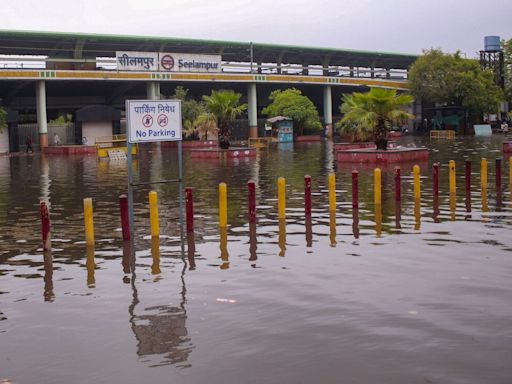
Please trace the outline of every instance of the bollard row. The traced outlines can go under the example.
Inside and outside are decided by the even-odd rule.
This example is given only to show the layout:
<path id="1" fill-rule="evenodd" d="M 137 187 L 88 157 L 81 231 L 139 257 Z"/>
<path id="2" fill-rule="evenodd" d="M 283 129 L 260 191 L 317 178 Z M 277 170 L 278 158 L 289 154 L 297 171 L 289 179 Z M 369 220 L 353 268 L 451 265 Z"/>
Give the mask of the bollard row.
<path id="1" fill-rule="evenodd" d="M 85 239 L 87 247 L 94 247 L 95 242 L 93 212 L 93 203 L 91 198 L 84 198 L 83 202 L 85 233 Z M 43 251 L 51 251 L 50 212 L 46 202 L 40 202 L 41 230 L 41 235 Z M 151 234 L 152 238 L 158 238 L 160 234 L 157 193 L 152 191 L 148 194 Z M 122 235 L 124 241 L 130 241 L 130 228 L 127 195 L 120 195 L 119 200 Z M 228 224 L 227 184 L 219 183 L 219 224 L 220 228 L 226 228 Z M 280 176 L 277 181 L 277 209 L 280 222 L 286 220 L 286 179 Z M 194 234 L 194 217 L 193 194 L 192 188 L 187 187 L 185 191 L 186 209 L 186 232 Z M 256 189 L 255 182 L 251 180 L 247 183 L 248 193 L 248 219 L 250 224 L 256 224 Z M 336 180 L 333 172 L 328 177 L 328 198 L 331 220 L 336 217 L 332 213 L 336 211 Z M 415 214 L 419 215 L 419 201 L 421 194 L 420 166 L 414 164 L 413 171 L 413 179 L 415 206 Z M 312 208 L 311 187 L 311 176 L 307 175 L 304 178 L 304 210 L 306 218 L 311 217 Z M 382 203 L 382 170 L 377 167 L 374 171 L 374 204 L 379 207 Z M 486 201 L 488 181 L 488 168 L 487 159 L 481 158 L 480 185 L 482 193 L 483 206 L 486 206 Z M 465 176 L 466 206 L 469 213 L 471 208 L 471 175 L 472 165 L 470 160 L 466 160 L 464 172 Z M 449 189 L 451 200 L 451 205 L 455 206 L 454 199 L 456 192 L 456 164 L 452 159 L 449 163 Z M 359 198 L 358 171 L 354 170 L 352 174 L 352 210 L 359 210 Z M 439 162 L 432 165 L 432 190 L 434 202 L 438 202 L 439 192 Z M 395 201 L 398 208 L 401 203 L 401 167 L 394 167 Z M 501 198 L 502 190 L 502 159 L 497 158 L 495 164 L 496 175 L 495 182 L 497 198 Z M 509 160 L 509 188 L 512 192 L 512 156 Z M 435 207 L 434 212 L 439 209 Z M 380 211 L 376 210 L 376 214 Z"/>

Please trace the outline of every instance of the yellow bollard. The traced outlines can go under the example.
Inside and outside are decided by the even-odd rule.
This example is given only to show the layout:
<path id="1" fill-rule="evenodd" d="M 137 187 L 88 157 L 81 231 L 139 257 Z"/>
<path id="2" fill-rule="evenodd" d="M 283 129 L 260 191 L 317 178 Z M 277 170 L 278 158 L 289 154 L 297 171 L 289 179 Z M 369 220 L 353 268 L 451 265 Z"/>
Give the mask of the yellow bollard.
<path id="1" fill-rule="evenodd" d="M 414 181 L 414 198 L 415 200 L 419 200 L 421 196 L 420 189 L 420 168 L 418 165 L 414 165 L 413 169 Z"/>
<path id="2" fill-rule="evenodd" d="M 160 233 L 159 224 L 158 207 L 157 192 L 153 191 L 149 191 L 149 204 L 150 216 L 151 236 L 154 237 L 158 237 Z"/>
<path id="3" fill-rule="evenodd" d="M 85 234 L 86 240 L 86 244 L 88 247 L 93 246 L 95 241 L 94 238 L 94 234 L 93 213 L 92 198 L 85 198 L 83 201 L 84 212 Z"/>
<path id="4" fill-rule="evenodd" d="M 381 169 L 379 168 L 375 168 L 374 173 L 374 203 L 377 204 L 381 204 Z"/>
<path id="5" fill-rule="evenodd" d="M 329 209 L 331 212 L 336 210 L 336 182 L 335 175 L 334 173 L 330 173 L 328 177 L 329 193 Z"/>
<path id="6" fill-rule="evenodd" d="M 487 160 L 484 158 L 482 158 L 481 161 L 481 186 L 482 190 L 487 189 Z"/>
<path id="7" fill-rule="evenodd" d="M 449 186 L 450 194 L 455 194 L 456 192 L 456 177 L 455 162 L 454 160 L 450 160 L 449 165 Z"/>
<path id="8" fill-rule="evenodd" d="M 220 183 L 219 186 L 219 225 L 222 229 L 223 228 L 227 227 L 227 187 L 226 183 Z"/>
<path id="9" fill-rule="evenodd" d="M 281 219 L 285 219 L 286 215 L 286 203 L 285 196 L 286 198 L 285 185 L 285 178 L 279 176 L 278 181 L 278 218 Z"/>

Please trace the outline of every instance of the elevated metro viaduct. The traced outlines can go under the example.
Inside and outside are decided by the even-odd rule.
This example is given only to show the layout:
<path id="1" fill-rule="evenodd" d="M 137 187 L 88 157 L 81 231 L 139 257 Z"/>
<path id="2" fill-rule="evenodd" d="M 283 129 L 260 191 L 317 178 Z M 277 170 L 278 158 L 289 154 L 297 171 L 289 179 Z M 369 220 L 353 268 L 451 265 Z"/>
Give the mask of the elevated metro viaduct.
<path id="1" fill-rule="evenodd" d="M 413 55 L 252 43 L 169 38 L 18 31 L 0 31 L 0 97 L 4 107 L 22 114 L 36 113 L 41 147 L 48 146 L 47 120 L 63 113 L 70 113 L 89 105 L 107 105 L 123 111 L 125 99 L 158 99 L 161 95 L 170 96 L 178 84 L 189 89 L 189 94 L 199 100 L 202 94 L 209 94 L 211 89 L 232 89 L 243 94 L 242 102 L 248 102 L 248 135 L 256 138 L 258 112 L 269 103 L 268 96 L 272 90 L 296 87 L 313 100 L 320 112 L 328 133 L 332 135 L 333 107 L 337 111 L 343 93 L 375 86 L 407 90 L 407 70 L 417 57 Z M 158 52 L 169 52 L 196 55 L 218 55 L 222 59 L 220 72 L 125 71 L 116 67 L 116 55 L 117 51 Z"/>

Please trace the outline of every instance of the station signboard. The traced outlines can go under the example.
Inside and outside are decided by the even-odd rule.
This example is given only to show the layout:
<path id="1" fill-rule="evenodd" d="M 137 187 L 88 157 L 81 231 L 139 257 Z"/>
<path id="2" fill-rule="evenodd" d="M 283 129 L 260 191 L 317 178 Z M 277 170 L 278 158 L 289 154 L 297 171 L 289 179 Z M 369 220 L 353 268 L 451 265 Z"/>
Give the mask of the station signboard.
<path id="1" fill-rule="evenodd" d="M 117 69 L 125 71 L 150 71 L 173 72 L 196 72 L 210 73 L 221 72 L 221 66 L 222 60 L 221 55 L 206 55 L 179 53 L 168 53 L 125 51 L 116 51 L 116 59 Z"/>
<path id="2" fill-rule="evenodd" d="M 127 129 L 127 135 L 129 143 L 136 143 L 166 141 L 182 141 L 181 100 L 126 100 Z"/>
<path id="3" fill-rule="evenodd" d="M 159 65 L 159 60 L 158 53 L 154 52 L 145 52 L 123 51 L 116 51 L 116 62 L 118 70 L 133 71 L 158 71 Z"/>
<path id="4" fill-rule="evenodd" d="M 208 73 L 217 72 L 221 72 L 221 55 L 202 55 L 194 54 L 172 53 L 159 53 L 159 59 L 160 71 L 165 72 L 204 72 Z"/>

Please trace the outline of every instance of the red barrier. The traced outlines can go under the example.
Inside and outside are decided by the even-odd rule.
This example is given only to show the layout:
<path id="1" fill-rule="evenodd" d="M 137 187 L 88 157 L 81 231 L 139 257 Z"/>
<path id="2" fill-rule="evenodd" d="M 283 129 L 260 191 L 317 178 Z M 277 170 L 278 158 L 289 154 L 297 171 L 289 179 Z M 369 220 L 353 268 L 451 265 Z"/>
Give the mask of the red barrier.
<path id="1" fill-rule="evenodd" d="M 307 215 L 311 215 L 311 176 L 307 175 L 304 177 L 305 187 L 305 193 L 304 197 L 305 201 L 305 214 Z"/>
<path id="2" fill-rule="evenodd" d="M 45 202 L 40 202 L 41 227 L 43 248 L 43 251 L 51 251 L 51 245 L 50 222 L 49 211 Z"/>
<path id="3" fill-rule="evenodd" d="M 465 163 L 465 186 L 466 194 L 470 194 L 471 188 L 471 177 L 472 167 L 471 160 L 466 160 Z"/>
<path id="4" fill-rule="evenodd" d="M 501 194 L 502 186 L 502 160 L 501 158 L 497 158 L 495 161 L 496 169 L 496 180 L 495 178 L 496 186 L 496 191 L 498 195 Z"/>
<path id="5" fill-rule="evenodd" d="M 433 179 L 433 196 L 439 196 L 439 165 L 438 163 L 434 163 L 432 167 Z"/>
<path id="6" fill-rule="evenodd" d="M 251 180 L 247 183 L 248 189 L 248 207 L 249 223 L 255 223 L 256 221 L 256 201 L 255 186 L 255 182 Z"/>
<path id="7" fill-rule="evenodd" d="M 401 201 L 401 171 L 400 167 L 395 167 L 395 199 L 397 202 Z"/>
<path id="8" fill-rule="evenodd" d="M 121 217 L 122 233 L 123 240 L 126 241 L 130 240 L 130 228 L 129 219 L 128 204 L 128 200 L 127 196 L 123 194 L 119 196 L 120 213 Z"/>
<path id="9" fill-rule="evenodd" d="M 358 171 L 354 170 L 352 172 L 352 207 L 354 208 L 358 208 Z"/>
<path id="10" fill-rule="evenodd" d="M 194 220 L 193 199 L 193 192 L 192 188 L 188 187 L 185 190 L 186 213 L 186 227 L 187 233 L 191 233 L 194 232 Z"/>

